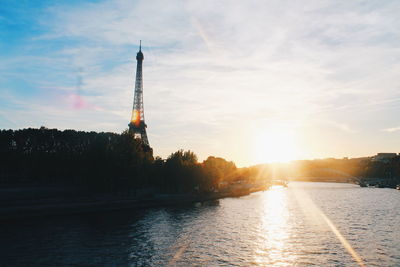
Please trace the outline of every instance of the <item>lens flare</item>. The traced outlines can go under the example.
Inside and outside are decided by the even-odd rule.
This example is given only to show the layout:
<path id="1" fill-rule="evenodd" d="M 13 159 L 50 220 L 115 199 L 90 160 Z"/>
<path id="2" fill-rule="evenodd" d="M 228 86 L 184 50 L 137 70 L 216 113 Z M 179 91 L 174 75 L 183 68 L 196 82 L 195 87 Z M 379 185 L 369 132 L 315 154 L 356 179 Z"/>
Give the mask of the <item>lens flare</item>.
<path id="1" fill-rule="evenodd" d="M 353 258 L 356 263 L 361 267 L 365 266 L 364 262 L 348 241 L 346 239 L 340 232 L 334 224 L 317 206 L 304 190 L 299 188 L 289 187 L 294 193 L 296 199 L 304 213 L 307 214 L 308 219 L 319 224 L 319 226 L 324 227 L 328 226 L 328 228 L 332 231 L 343 246 L 347 251 Z"/>
<path id="2" fill-rule="evenodd" d="M 131 122 L 137 126 L 139 125 L 140 121 L 140 114 L 138 110 L 133 110 L 131 120 Z"/>

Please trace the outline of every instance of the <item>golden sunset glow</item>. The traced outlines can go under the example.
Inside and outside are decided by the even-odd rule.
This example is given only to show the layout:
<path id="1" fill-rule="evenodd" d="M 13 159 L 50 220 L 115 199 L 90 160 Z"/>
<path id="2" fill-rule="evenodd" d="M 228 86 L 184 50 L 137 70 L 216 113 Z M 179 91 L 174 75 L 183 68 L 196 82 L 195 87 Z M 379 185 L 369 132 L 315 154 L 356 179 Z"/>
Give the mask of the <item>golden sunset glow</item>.
<path id="1" fill-rule="evenodd" d="M 276 127 L 271 129 L 266 129 L 257 134 L 254 139 L 253 146 L 255 161 L 260 163 L 265 162 L 287 162 L 293 160 L 298 159 L 301 153 L 297 140 L 298 139 L 295 132 L 287 129 Z"/>

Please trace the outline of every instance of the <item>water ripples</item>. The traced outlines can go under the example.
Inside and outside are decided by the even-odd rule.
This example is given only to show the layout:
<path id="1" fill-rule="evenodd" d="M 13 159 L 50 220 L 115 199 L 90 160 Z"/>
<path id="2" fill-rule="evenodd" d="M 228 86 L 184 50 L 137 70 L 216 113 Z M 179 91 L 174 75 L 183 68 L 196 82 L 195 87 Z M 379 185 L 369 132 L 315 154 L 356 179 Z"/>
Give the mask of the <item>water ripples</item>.
<path id="1" fill-rule="evenodd" d="M 37 219 L 3 226 L 0 232 L 4 244 L 2 266 L 34 265 L 39 266 L 45 265 L 60 266 L 77 265 L 124 266 L 358 266 L 361 262 L 357 263 L 350 253 L 352 249 L 366 266 L 400 266 L 400 193 L 395 190 L 362 188 L 349 184 L 291 183 L 289 188 L 277 188 L 240 198 L 229 198 L 201 205 L 175 208 L 163 208 L 126 212 L 119 212 L 86 216 L 55 217 L 48 219 Z M 351 249 L 344 247 L 347 242 Z"/>

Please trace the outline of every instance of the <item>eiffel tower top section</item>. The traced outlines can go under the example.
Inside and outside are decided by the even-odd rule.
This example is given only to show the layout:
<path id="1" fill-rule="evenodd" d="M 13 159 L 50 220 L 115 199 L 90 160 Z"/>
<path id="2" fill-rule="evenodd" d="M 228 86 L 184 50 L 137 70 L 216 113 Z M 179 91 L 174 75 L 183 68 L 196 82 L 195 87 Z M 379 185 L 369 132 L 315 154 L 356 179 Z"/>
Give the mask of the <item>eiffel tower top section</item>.
<path id="1" fill-rule="evenodd" d="M 128 123 L 129 128 L 129 132 L 134 134 L 135 138 L 140 138 L 145 145 L 149 146 L 146 130 L 147 125 L 145 123 L 144 115 L 143 92 L 143 80 L 142 65 L 144 58 L 144 56 L 141 50 L 141 40 L 139 50 L 136 57 L 137 62 L 136 77 L 134 95 L 134 99 L 131 120 L 129 124 Z"/>
<path id="2" fill-rule="evenodd" d="M 140 41 L 139 52 L 138 52 L 136 57 L 137 61 L 142 61 L 144 60 L 144 56 L 141 50 L 141 39 Z"/>

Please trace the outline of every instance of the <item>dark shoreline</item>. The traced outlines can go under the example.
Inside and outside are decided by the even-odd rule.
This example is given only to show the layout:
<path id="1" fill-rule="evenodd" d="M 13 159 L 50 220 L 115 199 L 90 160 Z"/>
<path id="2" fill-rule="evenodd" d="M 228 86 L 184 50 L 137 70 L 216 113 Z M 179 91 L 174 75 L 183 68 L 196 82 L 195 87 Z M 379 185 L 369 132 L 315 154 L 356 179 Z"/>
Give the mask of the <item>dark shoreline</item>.
<path id="1" fill-rule="evenodd" d="M 73 200 L 59 201 L 55 203 L 29 204 L 28 202 L 22 203 L 8 207 L 0 207 L 0 222 L 2 222 L 36 217 L 79 214 L 85 214 L 132 209 L 139 209 L 186 205 L 194 203 L 210 201 L 231 197 L 241 197 L 261 190 L 246 191 L 231 193 L 216 193 L 201 195 L 175 195 L 157 196 L 149 198 L 140 199 L 134 198 L 122 198 L 118 197 L 96 200 L 76 201 Z"/>

